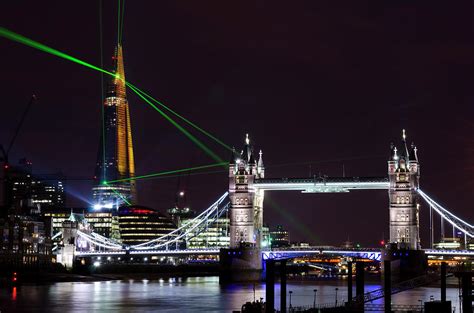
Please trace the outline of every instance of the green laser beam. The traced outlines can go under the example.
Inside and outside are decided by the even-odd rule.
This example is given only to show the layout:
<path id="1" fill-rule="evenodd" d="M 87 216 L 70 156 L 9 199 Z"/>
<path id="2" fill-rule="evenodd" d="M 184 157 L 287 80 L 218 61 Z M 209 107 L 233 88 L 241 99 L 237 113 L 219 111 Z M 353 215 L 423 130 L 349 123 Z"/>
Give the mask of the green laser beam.
<path id="1" fill-rule="evenodd" d="M 126 203 L 128 204 L 126 205 L 131 205 L 131 204 L 125 197 L 124 198 L 122 194 L 116 191 L 116 189 L 109 185 L 105 182 L 105 184 L 111 188 L 113 192 L 117 195 Z"/>
<path id="2" fill-rule="evenodd" d="M 112 73 L 103 69 L 81 60 L 71 56 L 67 55 L 67 54 L 52 48 L 40 43 L 18 34 L 11 31 L 3 27 L 0 27 L 0 35 L 8 39 L 31 47 L 39 50 L 62 58 L 76 63 L 97 71 L 99 71 L 114 77 L 115 75 Z"/>
<path id="3" fill-rule="evenodd" d="M 102 142 L 103 164 L 103 177 L 106 177 L 106 151 L 105 128 L 105 119 L 104 96 L 104 79 L 103 72 L 100 72 L 101 86 L 101 110 L 102 134 L 101 138 Z M 103 69 L 103 33 L 102 10 L 102 0 L 99 0 L 99 29 L 100 61 L 100 65 Z"/>
<path id="4" fill-rule="evenodd" d="M 107 185 L 111 183 L 122 182 L 140 179 L 144 179 L 146 178 L 163 176 L 173 174 L 191 171 L 210 168 L 214 167 L 223 166 L 227 166 L 228 163 L 224 162 L 220 162 L 218 163 L 210 164 L 187 168 L 183 169 L 173 170 L 156 173 L 138 176 L 123 179 L 113 180 L 105 182 Z"/>
<path id="5" fill-rule="evenodd" d="M 122 1 L 118 0 L 117 11 L 117 43 L 120 44 L 121 35 L 120 37 L 121 26 L 120 24 L 121 18 L 121 2 Z"/>
<path id="6" fill-rule="evenodd" d="M 283 217 L 286 222 L 290 224 L 306 237 L 305 240 L 312 241 L 316 240 L 318 242 L 320 241 L 316 235 L 314 234 L 312 230 L 308 228 L 306 224 L 297 218 L 291 213 L 275 201 L 275 200 L 268 196 L 265 196 L 265 203 L 267 204 L 267 208 L 269 207 L 275 211 Z"/>
<path id="7" fill-rule="evenodd" d="M 141 98 L 146 102 L 154 109 L 158 112 L 167 120 L 179 130 L 187 137 L 199 147 L 207 154 L 216 161 L 220 163 L 224 163 L 222 159 L 194 136 L 190 133 L 161 110 L 155 105 L 151 102 L 137 89 L 130 84 L 129 87 L 133 91 Z"/>
<path id="8" fill-rule="evenodd" d="M 21 35 L 13 32 L 3 27 L 0 27 L 0 35 L 8 39 L 31 47 L 39 50 L 62 58 L 89 68 L 106 74 L 110 76 L 115 77 L 113 73 L 76 58 L 68 55 L 67 54 L 52 48 Z M 190 139 L 194 142 L 208 154 L 210 154 L 217 161 L 223 161 L 203 144 L 168 116 L 142 95 L 148 95 L 143 92 L 143 94 L 138 95 L 143 99 L 171 123 L 186 135 Z M 218 139 L 191 122 L 170 109 L 171 108 L 165 107 L 171 112 L 208 136 L 212 139 L 221 142 Z M 124 82 L 135 92 L 142 92 L 139 88 L 127 82 Z M 160 105 L 164 106 L 161 102 Z M 230 147 L 224 144 L 228 148 Z M 158 100 L 152 98 L 156 101 Z"/>
<path id="9" fill-rule="evenodd" d="M 123 39 L 123 35 L 124 19 L 125 2 L 125 0 L 122 0 L 122 8 L 121 13 L 120 30 L 120 44 L 122 44 Z"/>
<path id="10" fill-rule="evenodd" d="M 202 175 L 217 174 L 227 173 L 227 170 L 213 170 L 215 171 L 210 171 L 196 172 L 187 174 L 187 175 L 192 176 Z M 172 175 L 168 175 L 156 177 L 143 178 L 142 180 L 147 180 L 166 179 L 180 177 L 182 176 L 182 172 L 181 174 Z"/>
<path id="11" fill-rule="evenodd" d="M 161 102 L 142 90 L 139 90 L 143 93 L 142 94 L 162 107 L 194 128 L 210 138 L 228 150 L 232 151 L 232 148 L 211 134 L 184 117 L 173 110 Z M 127 86 L 132 87 L 138 88 L 132 84 L 128 82 L 127 81 Z"/>

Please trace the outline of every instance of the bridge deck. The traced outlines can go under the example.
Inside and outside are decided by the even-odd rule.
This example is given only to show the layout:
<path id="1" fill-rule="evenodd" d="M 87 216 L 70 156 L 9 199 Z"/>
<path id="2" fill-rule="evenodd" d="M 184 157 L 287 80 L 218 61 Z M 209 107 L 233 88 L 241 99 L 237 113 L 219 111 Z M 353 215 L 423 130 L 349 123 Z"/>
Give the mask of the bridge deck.
<path id="1" fill-rule="evenodd" d="M 255 188 L 262 190 L 296 190 L 306 192 L 347 192 L 351 190 L 385 190 L 389 188 L 389 181 L 387 177 L 315 177 L 311 178 L 273 178 L 257 179 L 254 184 Z"/>
<path id="2" fill-rule="evenodd" d="M 262 258 L 276 258 L 292 256 L 319 255 L 335 255 L 354 256 L 376 260 L 380 260 L 381 250 L 376 248 L 358 249 L 343 249 L 311 248 L 306 249 L 284 249 L 262 250 Z M 134 250 L 96 251 L 76 251 L 76 256 L 124 255 L 126 254 L 133 255 L 213 255 L 218 255 L 220 250 L 217 248 L 210 248 L 208 249 L 159 250 L 149 249 L 151 250 Z M 474 250 L 440 250 L 424 249 L 427 256 L 459 256 L 474 257 Z"/>

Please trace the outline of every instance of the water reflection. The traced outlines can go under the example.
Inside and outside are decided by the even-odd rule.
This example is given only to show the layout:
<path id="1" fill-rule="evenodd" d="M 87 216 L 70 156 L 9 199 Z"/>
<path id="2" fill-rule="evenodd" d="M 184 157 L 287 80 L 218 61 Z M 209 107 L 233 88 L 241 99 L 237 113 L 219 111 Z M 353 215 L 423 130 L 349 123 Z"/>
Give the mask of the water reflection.
<path id="1" fill-rule="evenodd" d="M 0 312 L 65 312 L 86 312 L 107 310 L 117 312 L 156 312 L 159 308 L 159 312 L 230 312 L 234 310 L 239 310 L 244 303 L 256 299 L 265 298 L 265 284 L 261 283 L 253 284 L 241 284 L 219 285 L 218 277 L 195 277 L 191 278 L 149 279 L 85 283 L 57 283 L 52 285 L 15 287 L 8 289 L 0 289 Z M 322 304 L 346 301 L 347 295 L 347 288 L 344 281 L 297 282 L 288 281 L 287 291 L 292 291 L 292 306 L 312 306 L 315 294 L 314 289 L 318 290 L 316 294 L 316 304 Z M 439 289 L 427 287 L 413 290 L 408 293 L 401 293 L 393 296 L 393 304 L 418 304 L 419 300 L 430 301 L 430 297 L 439 300 Z M 447 288 L 447 298 L 452 301 L 458 312 L 459 305 L 458 292 L 457 288 Z M 275 289 L 275 307 L 279 309 L 280 286 L 276 284 Z M 377 284 L 367 284 L 366 291 L 381 287 Z M 286 302 L 289 304 L 289 295 Z M 382 303 L 381 299 L 376 303 Z"/>

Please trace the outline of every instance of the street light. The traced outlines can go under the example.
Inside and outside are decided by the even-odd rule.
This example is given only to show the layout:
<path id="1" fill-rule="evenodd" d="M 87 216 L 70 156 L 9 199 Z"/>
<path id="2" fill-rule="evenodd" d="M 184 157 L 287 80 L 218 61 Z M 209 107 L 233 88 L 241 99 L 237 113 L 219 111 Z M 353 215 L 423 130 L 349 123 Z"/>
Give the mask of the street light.
<path id="1" fill-rule="evenodd" d="M 313 290 L 314 294 L 313 305 L 313 309 L 317 308 L 316 307 L 316 297 L 317 289 L 315 289 Z"/>
<path id="2" fill-rule="evenodd" d="M 289 293 L 290 298 L 289 299 L 289 306 L 291 312 L 292 307 L 292 303 L 291 298 L 292 300 L 292 295 L 293 291 L 290 290 Z"/>
<path id="3" fill-rule="evenodd" d="M 335 306 L 337 306 L 337 301 L 338 303 L 337 297 L 338 289 L 336 286 L 335 290 L 336 294 L 335 292 Z"/>

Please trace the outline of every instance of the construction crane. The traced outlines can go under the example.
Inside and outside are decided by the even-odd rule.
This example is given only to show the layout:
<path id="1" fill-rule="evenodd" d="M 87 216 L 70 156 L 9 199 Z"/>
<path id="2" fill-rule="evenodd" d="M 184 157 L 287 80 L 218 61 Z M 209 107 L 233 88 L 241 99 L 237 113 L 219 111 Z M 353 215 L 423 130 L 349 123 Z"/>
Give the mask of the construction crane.
<path id="1" fill-rule="evenodd" d="M 0 151 L 1 153 L 0 158 L 0 162 L 3 163 L 3 176 L 1 180 L 3 184 L 3 209 L 0 215 L 6 215 L 12 204 L 11 186 L 10 171 L 9 154 L 14 144 L 23 124 L 28 113 L 33 103 L 37 101 L 37 97 L 33 94 L 30 99 L 23 113 L 10 141 L 6 148 L 0 143 Z"/>

